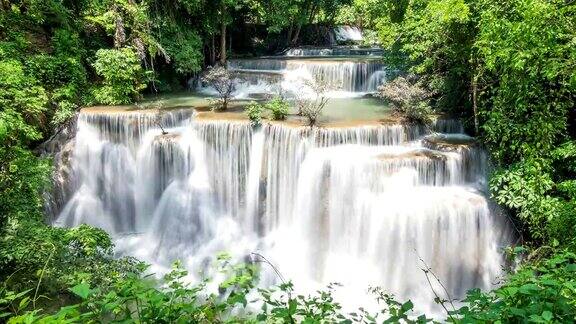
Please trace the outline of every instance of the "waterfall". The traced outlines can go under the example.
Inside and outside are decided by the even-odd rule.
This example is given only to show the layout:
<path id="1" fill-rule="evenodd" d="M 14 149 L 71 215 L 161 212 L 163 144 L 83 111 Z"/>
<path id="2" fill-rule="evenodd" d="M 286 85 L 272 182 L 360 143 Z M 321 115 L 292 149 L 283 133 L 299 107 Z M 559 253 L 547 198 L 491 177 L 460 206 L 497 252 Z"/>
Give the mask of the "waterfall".
<path id="1" fill-rule="evenodd" d="M 381 57 L 383 54 L 383 49 L 378 47 L 370 47 L 348 46 L 334 46 L 329 48 L 317 47 L 303 47 L 291 48 L 284 52 L 284 56 L 289 57 L 359 57 L 363 56 L 374 57 Z"/>
<path id="2" fill-rule="evenodd" d="M 371 92 L 376 91 L 376 83 L 370 84 L 370 80 L 374 75 L 383 71 L 384 66 L 380 63 L 376 61 L 363 61 L 357 62 L 346 61 L 342 62 L 338 61 L 301 62 L 295 61 L 289 61 L 287 67 L 288 71 L 305 71 L 304 75 L 312 75 L 320 77 L 327 81 L 331 85 L 337 89 L 348 92 Z"/>
<path id="3" fill-rule="evenodd" d="M 425 127 L 398 124 L 339 128 L 294 127 L 281 124 L 265 124 L 256 131 L 247 122 L 197 120 L 189 110 L 180 110 L 163 113 L 162 120 L 167 135 L 158 128 L 155 114 L 143 112 L 82 112 L 78 118 L 76 139 L 71 158 L 71 180 L 66 192 L 56 196 L 66 199 L 55 217 L 55 225 L 70 226 L 86 223 L 103 228 L 114 238 L 120 252 L 138 257 L 164 270 L 177 257 L 192 269 L 205 268 L 206 261 L 222 250 L 229 251 L 240 259 L 254 251 L 264 254 L 305 293 L 331 282 L 342 282 L 341 297 L 348 308 L 369 305 L 372 298 L 365 295 L 367 287 L 378 285 L 404 299 L 411 297 L 422 310 L 434 309 L 433 296 L 421 270 L 420 257 L 434 270 L 453 297 L 462 297 L 466 290 L 475 287 L 488 289 L 499 273 L 503 261 L 500 249 L 508 243 L 512 235 L 504 219 L 486 197 L 487 160 L 484 151 L 471 138 L 459 133 L 462 127 L 455 121 L 439 121 L 434 128 L 443 133 L 429 134 Z M 264 272 L 263 285 L 276 281 L 273 274 Z"/>
<path id="4" fill-rule="evenodd" d="M 281 93 L 287 96 L 306 94 L 313 95 L 307 83 L 318 77 L 327 82 L 332 90 L 328 95 L 332 97 L 355 97 L 377 91 L 378 87 L 386 81 L 386 70 L 384 65 L 378 60 L 362 58 L 348 59 L 288 59 L 280 57 L 272 57 L 270 58 L 246 59 L 229 60 L 228 67 L 234 75 L 235 91 L 234 96 L 238 99 L 248 99 L 260 94 Z M 205 85 L 200 85 L 199 91 L 212 95 L 216 94 L 215 90 Z"/>
<path id="5" fill-rule="evenodd" d="M 335 35 L 338 42 L 347 42 L 351 41 L 356 42 L 362 41 L 363 39 L 362 31 L 357 27 L 353 26 L 339 26 L 334 29 L 334 31 Z"/>
<path id="6" fill-rule="evenodd" d="M 290 57 L 293 56 L 330 56 L 334 55 L 334 49 L 330 48 L 292 48 L 287 51 L 286 51 L 285 55 Z"/>

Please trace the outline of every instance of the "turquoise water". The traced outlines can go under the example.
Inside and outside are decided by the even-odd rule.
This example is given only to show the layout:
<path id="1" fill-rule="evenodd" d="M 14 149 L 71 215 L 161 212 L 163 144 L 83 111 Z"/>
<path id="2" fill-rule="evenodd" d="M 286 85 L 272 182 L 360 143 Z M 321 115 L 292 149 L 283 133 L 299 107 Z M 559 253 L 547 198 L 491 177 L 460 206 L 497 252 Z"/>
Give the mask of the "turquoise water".
<path id="1" fill-rule="evenodd" d="M 377 120 L 389 116 L 391 112 L 389 106 L 379 99 L 370 97 L 357 97 L 355 98 L 334 98 L 330 99 L 322 114 L 321 121 L 344 121 L 367 120 Z M 159 106 L 165 109 L 176 108 L 205 108 L 209 106 L 211 98 L 201 94 L 192 92 L 185 92 L 172 94 L 153 96 L 149 96 L 140 104 L 145 108 L 154 108 Z M 242 107 L 248 103 L 248 100 L 232 100 L 230 112 L 235 112 L 242 113 Z"/>

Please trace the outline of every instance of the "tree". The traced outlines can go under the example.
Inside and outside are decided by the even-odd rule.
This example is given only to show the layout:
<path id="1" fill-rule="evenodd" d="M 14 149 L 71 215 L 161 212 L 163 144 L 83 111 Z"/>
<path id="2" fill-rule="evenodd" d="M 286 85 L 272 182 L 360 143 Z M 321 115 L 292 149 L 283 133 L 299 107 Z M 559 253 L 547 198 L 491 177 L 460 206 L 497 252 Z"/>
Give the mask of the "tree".
<path id="1" fill-rule="evenodd" d="M 275 33 L 279 33 L 286 29 L 286 46 L 293 46 L 298 43 L 302 27 L 307 24 L 311 24 L 321 19 L 326 23 L 333 24 L 340 6 L 351 3 L 351 0 L 269 0 L 264 1 L 260 4 L 255 6 L 257 11 L 261 13 L 269 31 Z"/>
<path id="2" fill-rule="evenodd" d="M 432 112 L 429 102 L 431 95 L 428 91 L 423 88 L 416 83 L 410 82 L 407 78 L 400 76 L 390 82 L 388 82 L 378 88 L 378 96 L 388 101 L 392 107 L 395 113 L 397 113 L 411 122 L 430 124 Z"/>
<path id="3" fill-rule="evenodd" d="M 311 95 L 307 94 L 303 91 L 296 97 L 296 106 L 298 110 L 298 114 L 307 118 L 308 124 L 311 127 L 317 124 L 318 120 L 329 101 L 329 98 L 326 93 L 330 90 L 331 86 L 323 77 L 316 77 L 315 79 L 306 81 L 306 87 L 310 89 L 312 93 Z"/>
<path id="4" fill-rule="evenodd" d="M 219 62 L 221 66 L 225 66 L 227 61 L 227 32 L 228 26 L 232 23 L 234 12 L 239 10 L 246 4 L 247 0 L 217 0 L 213 1 L 204 2 L 203 13 L 205 18 L 203 23 L 209 39 L 210 57 L 209 63 L 214 65 L 216 57 L 216 46 L 214 36 L 219 34 L 220 38 L 219 46 L 220 50 Z"/>
<path id="5" fill-rule="evenodd" d="M 234 82 L 233 78 L 231 74 L 226 68 L 219 66 L 215 67 L 210 67 L 201 79 L 215 89 L 219 97 L 217 109 L 222 110 L 226 110 L 231 97 L 234 90 Z"/>
<path id="6" fill-rule="evenodd" d="M 130 48 L 126 47 L 121 49 L 101 49 L 96 52 L 96 60 L 93 65 L 97 74 L 103 78 L 102 83 L 102 87 L 95 89 L 94 94 L 97 102 L 112 105 L 129 103 L 139 99 L 141 90 L 146 88 L 146 81 L 150 74 L 144 71 L 142 67 L 135 51 Z"/>

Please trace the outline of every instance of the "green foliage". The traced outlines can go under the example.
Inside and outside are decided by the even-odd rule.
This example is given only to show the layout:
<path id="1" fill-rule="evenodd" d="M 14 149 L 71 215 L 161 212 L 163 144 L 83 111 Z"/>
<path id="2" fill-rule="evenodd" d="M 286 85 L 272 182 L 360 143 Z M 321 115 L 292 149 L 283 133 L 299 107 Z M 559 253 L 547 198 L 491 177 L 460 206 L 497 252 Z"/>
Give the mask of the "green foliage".
<path id="1" fill-rule="evenodd" d="M 573 110 L 576 91 L 574 38 L 576 34 L 575 4 L 562 1 L 524 0 L 508 0 L 497 4 L 491 1 L 441 0 L 416 0 L 407 2 L 386 1 L 380 10 L 383 14 L 375 22 L 383 44 L 387 45 L 390 55 L 386 58 L 392 65 L 416 74 L 433 95 L 431 103 L 438 109 L 448 110 L 473 119 L 475 128 L 489 149 L 498 168 L 491 181 L 492 196 L 514 215 L 520 228 L 533 245 L 556 240 L 564 244 L 570 244 L 574 236 L 568 233 L 574 229 L 574 182 L 576 170 L 573 166 L 573 139 L 574 133 Z M 374 0 L 362 0 L 354 3 L 357 10 L 367 10 L 362 5 Z"/>
<path id="2" fill-rule="evenodd" d="M 83 282 L 70 287 L 70 292 L 80 299 L 80 304 L 64 307 L 50 315 L 38 310 L 23 311 L 23 306 L 30 302 L 30 290 L 18 294 L 4 290 L 0 295 L 0 306 L 4 308 L 13 323 L 63 320 L 72 321 L 98 321 L 104 318 L 114 321 L 138 321 L 144 323 L 169 322 L 211 322 L 323 323 L 327 322 L 356 323 L 425 323 L 433 321 L 425 315 L 413 316 L 414 304 L 410 301 L 400 302 L 379 288 L 372 288 L 368 291 L 384 307 L 379 313 L 371 313 L 363 309 L 346 314 L 333 296 L 339 284 L 331 284 L 325 289 L 308 296 L 295 294 L 292 282 L 284 282 L 275 287 L 254 289 L 258 276 L 257 268 L 250 265 L 234 265 L 226 254 L 219 256 L 216 269 L 223 275 L 223 280 L 217 281 L 218 295 L 210 291 L 212 280 L 206 279 L 195 285 L 186 284 L 187 271 L 177 262 L 159 284 L 150 277 L 134 273 L 119 278 L 110 285 L 98 288 Z M 489 293 L 474 289 L 469 291 L 461 306 L 444 315 L 448 323 L 527 322 L 571 322 L 576 315 L 575 294 L 576 275 L 576 256 L 573 252 L 561 251 L 546 258 L 532 260 L 510 275 L 504 285 Z M 253 308 L 259 304 L 259 311 Z"/>
<path id="3" fill-rule="evenodd" d="M 550 195 L 554 185 L 554 183 L 549 174 L 550 168 L 546 161 L 530 160 L 529 161 L 521 162 L 497 173 L 492 177 L 490 185 L 495 199 L 498 203 L 509 208 L 518 210 L 518 217 L 526 223 L 530 228 L 530 233 L 534 238 L 541 239 L 547 236 L 546 229 L 547 222 L 558 215 L 560 205 L 560 201 Z"/>
<path id="4" fill-rule="evenodd" d="M 290 104 L 285 100 L 281 97 L 277 96 L 263 104 L 252 102 L 246 106 L 245 111 L 253 126 L 259 126 L 262 120 L 262 116 L 265 111 L 269 111 L 271 120 L 285 120 L 289 113 L 290 108 Z"/>
<path id="5" fill-rule="evenodd" d="M 15 60 L 2 60 L 0 63 L 0 107 L 2 107 L 0 114 L 0 140 L 3 145 L 7 145 L 41 139 L 41 135 L 36 126 L 39 126 L 46 108 L 47 100 L 47 96 L 44 88 L 39 85 L 35 79 L 25 74 L 23 65 Z"/>
<path id="6" fill-rule="evenodd" d="M 262 119 L 262 115 L 264 108 L 262 105 L 256 102 L 252 102 L 246 106 L 245 110 L 248 117 L 250 121 L 253 126 L 257 126 L 261 125 Z"/>
<path id="7" fill-rule="evenodd" d="M 273 120 L 284 120 L 287 116 L 290 108 L 290 104 L 281 97 L 275 97 L 264 105 L 264 109 L 265 109 L 271 112 L 271 116 Z"/>
<path id="8" fill-rule="evenodd" d="M 173 34 L 169 34 L 170 37 L 165 40 L 163 44 L 172 60 L 175 71 L 178 73 L 186 75 L 197 72 L 201 70 L 203 61 L 202 48 L 202 41 L 196 32 L 192 30 L 186 30 L 180 31 L 172 31 Z M 163 32 L 166 33 L 165 29 Z"/>
<path id="9" fill-rule="evenodd" d="M 353 25 L 358 25 L 367 28 L 373 28 L 381 22 L 387 19 L 388 13 L 388 9 L 395 5 L 396 2 L 392 2 L 385 0 L 353 0 L 351 5 L 341 6 L 336 19 L 336 22 L 340 24 Z M 408 1 L 399 1 L 403 3 Z"/>
<path id="10" fill-rule="evenodd" d="M 146 88 L 145 82 L 149 76 L 140 65 L 140 61 L 135 51 L 130 48 L 124 48 L 120 49 L 102 49 L 97 51 L 96 55 L 96 59 L 93 65 L 97 74 L 103 78 L 102 83 L 102 87 L 94 89 L 94 96 L 97 102 L 110 105 L 125 104 L 140 99 L 140 91 Z"/>
<path id="11" fill-rule="evenodd" d="M 574 164 L 574 146 L 572 140 L 566 141 L 569 117 L 573 110 L 576 87 L 574 80 L 574 70 L 576 66 L 576 55 L 573 44 L 576 26 L 573 17 L 576 12 L 574 4 L 566 5 L 562 2 L 533 0 L 529 1 L 508 1 L 506 9 L 487 3 L 483 3 L 479 24 L 479 32 L 475 45 L 483 65 L 480 76 L 487 89 L 483 96 L 481 115 L 483 122 L 484 138 L 497 162 L 504 166 L 510 166 L 493 180 L 497 200 L 518 213 L 516 214 L 530 226 L 532 237 L 569 243 L 573 240 L 575 197 L 573 193 L 573 180 L 576 175 Z"/>
<path id="12" fill-rule="evenodd" d="M 31 57 L 26 61 L 27 69 L 33 77 L 41 83 L 48 91 L 49 102 L 54 109 L 51 113 L 52 117 L 51 123 L 56 126 L 64 122 L 69 119 L 80 105 L 82 100 L 83 92 L 87 84 L 86 71 L 79 56 L 66 56 L 65 54 L 55 55 L 40 54 Z"/>
<path id="13" fill-rule="evenodd" d="M 427 85 L 430 91 L 440 95 L 435 96 L 438 106 L 449 110 L 462 107 L 466 105 L 468 82 L 470 78 L 469 59 L 473 33 L 470 25 L 471 19 L 470 8 L 464 0 L 447 0 L 421 1 L 411 1 L 408 6 L 390 8 L 388 12 L 389 22 L 380 23 L 382 42 L 391 46 L 394 54 L 389 59 L 389 63 L 397 66 L 419 75 L 423 78 L 422 83 Z"/>
<path id="14" fill-rule="evenodd" d="M 525 322 L 540 323 L 563 323 L 572 322 L 576 316 L 576 292 L 574 288 L 576 284 L 576 254 L 569 252 L 561 252 L 551 257 L 525 266 L 516 273 L 510 276 L 503 286 L 490 293 L 483 293 L 476 289 L 469 292 L 465 302 L 467 304 L 453 313 L 458 322 L 471 323 L 501 322 L 506 323 L 521 323 Z"/>
<path id="15" fill-rule="evenodd" d="M 252 265 L 232 264 L 228 255 L 220 255 L 216 270 L 223 275 L 223 279 L 215 282 L 207 278 L 197 285 L 191 285 L 185 280 L 188 273 L 178 261 L 174 265 L 172 271 L 165 275 L 161 281 L 157 282 L 149 276 L 133 273 L 117 278 L 111 285 L 96 287 L 84 282 L 72 286 L 69 291 L 81 301 L 75 305 L 62 307 L 57 311 L 48 313 L 38 309 L 25 311 L 25 307 L 16 307 L 29 301 L 31 290 L 16 294 L 12 291 L 0 290 L 0 306 L 10 318 L 11 323 L 26 323 L 63 321 L 72 322 L 81 322 L 100 321 L 104 318 L 112 322 L 171 323 L 225 323 L 254 323 L 258 322 L 279 323 L 320 323 L 331 322 L 350 323 L 354 322 L 373 323 L 384 321 L 392 322 L 423 323 L 430 321 L 424 315 L 414 319 L 411 314 L 414 305 L 410 301 L 402 303 L 396 301 L 393 296 L 384 293 L 381 289 L 375 288 L 369 291 L 386 307 L 378 314 L 371 314 L 364 309 L 348 314 L 343 312 L 341 307 L 332 296 L 338 284 L 329 284 L 327 289 L 308 296 L 300 295 L 294 296 L 294 287 L 290 281 L 268 289 L 254 289 L 258 276 L 257 268 Z M 217 284 L 218 294 L 210 290 L 211 284 Z M 256 310 L 255 306 L 260 306 L 260 310 Z"/>
<path id="16" fill-rule="evenodd" d="M 406 77 L 398 77 L 390 82 L 388 82 L 379 88 L 378 96 L 388 101 L 395 112 L 411 122 L 427 124 L 431 123 L 432 110 L 429 103 L 430 93 L 415 83 L 410 82 Z"/>
<path id="17" fill-rule="evenodd" d="M 51 170 L 48 161 L 35 157 L 30 151 L 18 146 L 0 147 L 0 158 L 2 162 L 0 166 L 0 235 L 7 221 L 15 217 L 28 218 L 40 221 L 42 216 L 41 209 L 43 204 L 43 200 L 41 194 L 46 187 L 48 182 L 48 175 Z"/>
<path id="18" fill-rule="evenodd" d="M 484 64 L 484 77 L 489 88 L 482 112 L 484 120 L 485 140 L 498 160 L 506 163 L 526 157 L 546 156 L 558 143 L 566 129 L 568 113 L 573 107 L 574 94 L 576 90 L 574 71 L 576 67 L 576 54 L 574 50 L 575 23 L 573 17 L 576 10 L 574 5 L 565 5 L 560 1 L 533 1 L 509 1 L 507 9 L 486 3 L 480 19 L 480 28 L 478 38 L 475 45 Z"/>
<path id="19" fill-rule="evenodd" d="M 15 323 L 23 322 L 29 319 L 33 322 L 48 322 L 65 320 L 71 322 L 99 321 L 104 318 L 114 322 L 128 322 L 137 321 L 143 323 L 174 323 L 203 322 L 210 323 L 221 322 L 230 317 L 232 313 L 237 307 L 246 308 L 248 304 L 248 293 L 254 286 L 254 281 L 257 275 L 252 266 L 244 265 L 230 265 L 228 258 L 220 257 L 217 270 L 225 275 L 225 280 L 218 282 L 220 294 L 210 293 L 207 288 L 208 279 L 196 286 L 186 283 L 185 277 L 189 274 L 178 262 L 174 264 L 172 271 L 165 275 L 160 283 L 148 276 L 143 276 L 136 272 L 129 273 L 125 276 L 119 277 L 109 285 L 95 287 L 85 282 L 79 283 L 70 288 L 70 292 L 80 299 L 80 304 L 64 307 L 52 315 L 46 315 L 35 310 L 10 319 Z M 0 300 L 0 306 L 7 301 L 11 303 L 25 297 L 26 292 L 18 295 L 9 292 L 6 297 Z M 235 315 L 238 321 L 242 320 L 242 315 Z M 12 311 L 12 314 L 19 315 L 19 312 Z"/>

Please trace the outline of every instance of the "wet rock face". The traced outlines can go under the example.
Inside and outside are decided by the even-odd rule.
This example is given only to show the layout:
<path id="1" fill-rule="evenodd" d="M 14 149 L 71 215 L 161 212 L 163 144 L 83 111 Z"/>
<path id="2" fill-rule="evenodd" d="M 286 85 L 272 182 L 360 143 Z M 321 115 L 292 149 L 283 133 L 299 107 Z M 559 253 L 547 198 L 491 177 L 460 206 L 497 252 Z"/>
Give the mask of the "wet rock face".
<path id="1" fill-rule="evenodd" d="M 35 150 L 37 154 L 43 157 L 53 157 L 64 149 L 66 145 L 75 138 L 78 118 L 78 114 L 77 114 L 69 120 L 58 128 L 54 134 L 46 141 L 38 146 Z"/>
<path id="2" fill-rule="evenodd" d="M 461 151 L 463 149 L 467 149 L 472 148 L 477 146 L 477 141 L 473 138 L 469 136 L 462 134 L 433 134 L 425 137 L 422 141 L 424 147 L 435 150 L 453 152 Z"/>
<path id="3" fill-rule="evenodd" d="M 177 133 L 173 133 L 167 132 L 164 134 L 156 135 L 155 138 L 156 141 L 161 142 L 176 142 L 181 136 L 181 134 Z"/>
<path id="4" fill-rule="evenodd" d="M 427 158 L 431 160 L 446 161 L 446 156 L 438 152 L 426 149 L 420 149 L 418 150 L 409 151 L 401 154 L 380 154 L 377 158 L 383 161 L 389 161 L 391 160 L 406 159 Z"/>
<path id="5" fill-rule="evenodd" d="M 429 149 L 441 152 L 445 152 L 445 154 L 457 154 L 461 156 L 462 166 L 462 173 L 467 181 L 478 183 L 481 188 L 486 186 L 484 177 L 478 177 L 478 174 L 484 174 L 490 168 L 487 154 L 481 147 L 475 138 L 462 134 L 434 134 L 429 135 L 422 139 L 422 146 Z"/>
<path id="6" fill-rule="evenodd" d="M 52 185 L 50 189 L 44 193 L 45 199 L 45 209 L 50 221 L 56 218 L 59 212 L 66 202 L 70 194 L 70 184 L 72 169 L 71 159 L 74 149 L 78 115 L 77 114 L 58 129 L 52 137 L 37 147 L 35 151 L 39 156 L 52 159 L 54 168 L 52 176 Z"/>

